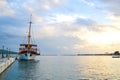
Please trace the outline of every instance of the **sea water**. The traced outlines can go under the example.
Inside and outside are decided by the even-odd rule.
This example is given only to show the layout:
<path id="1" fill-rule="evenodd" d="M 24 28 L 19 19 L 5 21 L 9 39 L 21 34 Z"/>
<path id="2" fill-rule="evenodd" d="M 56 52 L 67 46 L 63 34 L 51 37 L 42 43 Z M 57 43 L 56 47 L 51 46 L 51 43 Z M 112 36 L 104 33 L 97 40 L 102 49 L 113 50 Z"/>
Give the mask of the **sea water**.
<path id="1" fill-rule="evenodd" d="M 0 80 L 116 80 L 120 79 L 120 58 L 112 58 L 112 56 L 39 56 L 41 57 L 37 57 L 35 61 L 16 61 L 5 71 L 0 75 Z"/>

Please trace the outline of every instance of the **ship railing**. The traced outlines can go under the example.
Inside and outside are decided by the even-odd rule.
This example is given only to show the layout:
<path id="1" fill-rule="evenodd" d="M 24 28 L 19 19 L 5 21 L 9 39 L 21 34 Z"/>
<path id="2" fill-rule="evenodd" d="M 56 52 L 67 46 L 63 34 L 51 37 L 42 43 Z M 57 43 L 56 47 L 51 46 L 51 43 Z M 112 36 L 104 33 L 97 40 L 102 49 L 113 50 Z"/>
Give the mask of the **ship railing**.
<path id="1" fill-rule="evenodd" d="M 37 52 L 37 48 L 31 48 L 30 51 L 32 51 Z"/>
<path id="2" fill-rule="evenodd" d="M 19 51 L 26 51 L 29 49 L 26 48 L 19 48 Z M 28 50 L 32 51 L 37 52 L 37 48 L 32 48 Z"/>

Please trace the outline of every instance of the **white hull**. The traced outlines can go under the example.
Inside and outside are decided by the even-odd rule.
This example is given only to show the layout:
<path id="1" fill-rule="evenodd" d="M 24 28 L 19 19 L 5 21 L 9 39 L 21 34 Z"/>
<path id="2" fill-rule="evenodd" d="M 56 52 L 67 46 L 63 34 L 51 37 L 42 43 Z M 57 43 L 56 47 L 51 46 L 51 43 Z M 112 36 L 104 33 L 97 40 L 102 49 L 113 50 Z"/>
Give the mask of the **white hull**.
<path id="1" fill-rule="evenodd" d="M 120 55 L 112 55 L 112 58 L 120 58 Z"/>
<path id="2" fill-rule="evenodd" d="M 36 55 L 32 54 L 32 55 L 29 53 L 25 54 L 20 54 L 19 56 L 19 60 L 34 60 Z"/>

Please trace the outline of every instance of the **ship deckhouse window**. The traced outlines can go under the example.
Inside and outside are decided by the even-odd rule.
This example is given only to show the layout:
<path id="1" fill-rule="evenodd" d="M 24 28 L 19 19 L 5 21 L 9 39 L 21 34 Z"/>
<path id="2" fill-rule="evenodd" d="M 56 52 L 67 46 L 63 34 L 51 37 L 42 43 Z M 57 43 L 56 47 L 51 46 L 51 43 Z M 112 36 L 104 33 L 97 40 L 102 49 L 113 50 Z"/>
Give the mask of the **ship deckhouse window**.
<path id="1" fill-rule="evenodd" d="M 24 55 L 27 56 L 27 54 Z"/>
<path id="2" fill-rule="evenodd" d="M 29 55 L 32 56 L 32 54 Z"/>
<path id="3" fill-rule="evenodd" d="M 32 54 L 29 55 L 32 56 Z"/>

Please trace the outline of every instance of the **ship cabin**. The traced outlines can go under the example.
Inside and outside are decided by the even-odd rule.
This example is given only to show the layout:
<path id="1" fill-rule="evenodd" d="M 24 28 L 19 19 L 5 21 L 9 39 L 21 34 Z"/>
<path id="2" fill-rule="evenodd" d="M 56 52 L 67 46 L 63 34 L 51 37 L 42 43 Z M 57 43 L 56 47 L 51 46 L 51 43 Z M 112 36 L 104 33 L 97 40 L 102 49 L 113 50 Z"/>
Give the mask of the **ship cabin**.
<path id="1" fill-rule="evenodd" d="M 20 44 L 19 53 L 20 54 L 27 54 L 28 53 L 36 55 L 40 55 L 40 53 L 38 53 L 37 45 L 35 44 Z"/>

